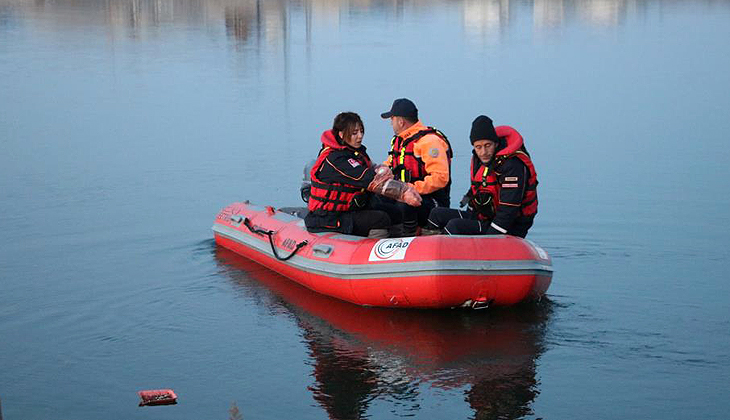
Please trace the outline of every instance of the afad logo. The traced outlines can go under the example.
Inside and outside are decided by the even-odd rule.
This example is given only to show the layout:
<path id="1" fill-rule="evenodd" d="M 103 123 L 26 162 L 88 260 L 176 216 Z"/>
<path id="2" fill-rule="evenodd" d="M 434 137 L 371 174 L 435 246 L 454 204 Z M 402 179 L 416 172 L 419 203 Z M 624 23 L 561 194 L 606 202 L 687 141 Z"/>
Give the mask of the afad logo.
<path id="1" fill-rule="evenodd" d="M 405 258 L 406 252 L 410 244 L 414 238 L 394 238 L 392 239 L 383 239 L 378 241 L 373 247 L 370 254 L 369 261 L 382 261 L 386 260 L 390 261 L 397 260 L 401 260 Z"/>

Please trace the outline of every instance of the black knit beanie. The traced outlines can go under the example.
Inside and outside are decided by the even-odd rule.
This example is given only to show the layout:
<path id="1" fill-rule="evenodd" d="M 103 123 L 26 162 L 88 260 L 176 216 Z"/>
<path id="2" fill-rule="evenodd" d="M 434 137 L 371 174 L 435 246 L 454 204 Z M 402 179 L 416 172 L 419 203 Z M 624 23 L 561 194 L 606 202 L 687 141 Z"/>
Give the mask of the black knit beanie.
<path id="1" fill-rule="evenodd" d="M 471 143 L 474 144 L 475 141 L 480 140 L 491 140 L 499 144 L 499 139 L 494 128 L 492 120 L 488 117 L 484 115 L 480 115 L 473 121 L 471 129 L 470 138 Z"/>

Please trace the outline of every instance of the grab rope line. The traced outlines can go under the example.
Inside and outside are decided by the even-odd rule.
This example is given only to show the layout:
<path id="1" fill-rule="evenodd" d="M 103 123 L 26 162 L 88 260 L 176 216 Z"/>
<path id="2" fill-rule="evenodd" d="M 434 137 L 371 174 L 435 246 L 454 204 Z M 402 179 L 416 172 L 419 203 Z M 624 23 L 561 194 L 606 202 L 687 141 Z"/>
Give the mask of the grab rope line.
<path id="1" fill-rule="evenodd" d="M 244 218 L 243 223 L 251 232 L 260 235 L 264 235 L 268 236 L 272 251 L 274 255 L 278 260 L 282 261 L 286 261 L 292 257 L 303 247 L 308 244 L 307 240 L 300 242 L 296 245 L 294 249 L 288 256 L 284 257 L 280 257 L 277 251 L 274 243 L 273 236 L 276 233 L 272 230 L 265 230 L 256 228 L 252 226 L 248 218 Z"/>

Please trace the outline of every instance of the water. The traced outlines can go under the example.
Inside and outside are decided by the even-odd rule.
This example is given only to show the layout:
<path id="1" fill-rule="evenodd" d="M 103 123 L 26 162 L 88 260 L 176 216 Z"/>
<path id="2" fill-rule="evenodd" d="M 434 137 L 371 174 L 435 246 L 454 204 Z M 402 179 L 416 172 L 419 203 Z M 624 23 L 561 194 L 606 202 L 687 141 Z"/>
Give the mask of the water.
<path id="1" fill-rule="evenodd" d="M 726 418 L 730 410 L 727 388 L 730 378 L 726 237 L 730 234 L 727 131 L 729 133 L 730 4 L 726 1 L 424 1 L 46 1 L 0 0 L 0 397 L 4 419 L 229 418 L 234 403 L 246 419 L 457 418 Z M 414 99 L 424 121 L 447 133 L 456 151 L 453 202 L 468 188 L 469 124 L 481 112 L 522 132 L 539 172 L 540 213 L 529 236 L 553 256 L 555 274 L 548 301 L 533 307 L 477 313 L 365 310 L 315 295 L 214 245 L 210 228 L 217 210 L 240 199 L 277 206 L 297 205 L 302 165 L 317 152 L 319 134 L 340 110 L 354 110 L 363 117 L 370 156 L 385 159 L 390 126 L 379 118 L 396 96 Z M 175 388 L 181 404 L 159 408 L 137 408 L 137 389 Z"/>

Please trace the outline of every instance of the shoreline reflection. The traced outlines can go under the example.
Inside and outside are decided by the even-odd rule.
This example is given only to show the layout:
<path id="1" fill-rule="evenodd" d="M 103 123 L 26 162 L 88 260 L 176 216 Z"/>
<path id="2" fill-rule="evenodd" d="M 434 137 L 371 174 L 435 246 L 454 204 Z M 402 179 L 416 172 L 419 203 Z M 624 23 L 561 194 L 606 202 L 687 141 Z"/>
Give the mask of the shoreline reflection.
<path id="1" fill-rule="evenodd" d="M 313 369 L 314 384 L 309 388 L 314 399 L 327 413 L 330 419 L 367 418 L 370 405 L 376 399 L 391 403 L 401 415 L 414 415 L 419 409 L 419 403 L 424 397 L 423 386 L 464 393 L 464 399 L 476 419 L 499 418 L 516 418 L 533 414 L 531 406 L 539 392 L 536 365 L 538 359 L 544 351 L 544 339 L 552 307 L 549 301 L 517 308 L 479 312 L 451 311 L 416 311 L 360 307 L 315 293 L 259 265 L 218 246 L 215 251 L 216 258 L 224 274 L 247 295 L 274 314 L 284 313 L 292 317 L 301 329 Z"/>
<path id="2" fill-rule="evenodd" d="M 488 38 L 525 19 L 532 20 L 534 32 L 561 27 L 576 22 L 598 27 L 616 27 L 632 16 L 644 17 L 651 12 L 662 14 L 662 5 L 697 5 L 718 6 L 714 0 L 559 0 L 533 0 L 526 2 L 514 0 L 462 0 L 455 2 L 444 0 L 350 0 L 344 1 L 316 0 L 109 0 L 104 2 L 79 0 L 0 0 L 0 31 L 5 26 L 11 26 L 14 19 L 30 19 L 50 30 L 59 32 L 76 31 L 79 27 L 104 26 L 111 35 L 125 34 L 132 39 L 143 39 L 157 35 L 157 29 L 169 25 L 180 25 L 204 28 L 222 28 L 231 40 L 246 44 L 250 42 L 274 46 L 287 42 L 296 27 L 296 33 L 307 46 L 312 43 L 312 25 L 340 29 L 344 20 L 367 17 L 398 21 L 414 13 L 442 13 L 446 10 L 460 10 L 464 32 L 471 37 Z M 720 6 L 729 6 L 728 2 L 720 2 Z"/>

